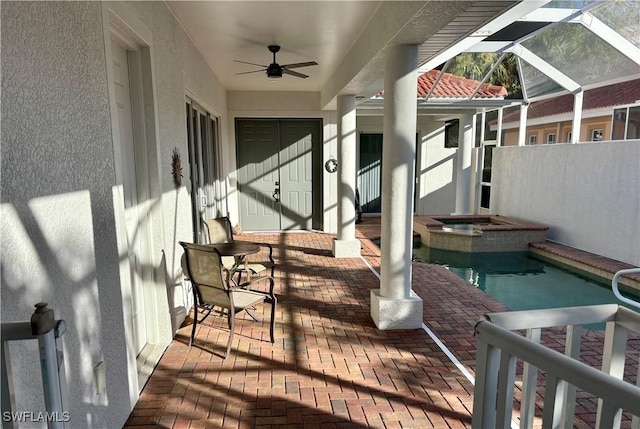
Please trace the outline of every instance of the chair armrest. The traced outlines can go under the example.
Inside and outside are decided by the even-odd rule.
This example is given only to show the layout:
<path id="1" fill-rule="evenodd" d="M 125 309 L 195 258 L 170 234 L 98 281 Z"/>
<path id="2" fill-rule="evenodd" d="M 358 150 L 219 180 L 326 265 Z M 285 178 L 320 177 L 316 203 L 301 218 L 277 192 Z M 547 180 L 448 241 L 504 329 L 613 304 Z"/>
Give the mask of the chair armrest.
<path id="1" fill-rule="evenodd" d="M 234 282 L 235 285 L 234 288 L 239 288 L 254 290 L 250 288 L 251 285 L 265 280 L 269 280 L 269 287 L 268 292 L 262 292 L 270 296 L 274 296 L 274 291 L 275 281 L 273 277 L 264 275 L 266 276 L 250 277 L 250 280 L 242 283 L 238 284 Z"/>

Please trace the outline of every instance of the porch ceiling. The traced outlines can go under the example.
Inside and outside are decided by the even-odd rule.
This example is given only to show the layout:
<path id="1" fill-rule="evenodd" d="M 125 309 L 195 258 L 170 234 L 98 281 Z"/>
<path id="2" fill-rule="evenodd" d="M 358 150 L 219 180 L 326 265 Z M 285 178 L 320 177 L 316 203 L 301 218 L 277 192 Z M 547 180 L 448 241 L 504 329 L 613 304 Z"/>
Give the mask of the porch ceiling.
<path id="1" fill-rule="evenodd" d="M 382 89 L 384 68 L 383 49 L 390 44 L 407 43 L 421 45 L 419 52 L 419 65 L 439 56 L 454 56 L 466 47 L 458 44 L 466 37 L 474 36 L 480 40 L 490 35 L 539 6 L 537 1 L 521 2 L 517 0 L 475 1 L 353 1 L 167 1 L 167 5 L 179 21 L 225 89 L 236 91 L 304 91 L 320 92 L 322 108 L 333 108 L 336 96 L 342 93 L 370 97 Z M 233 62 L 239 60 L 259 64 L 270 64 L 272 57 L 266 46 L 270 44 L 278 44 L 283 47 L 277 57 L 278 63 L 283 64 L 316 60 L 319 65 L 298 70 L 310 76 L 307 80 L 289 76 L 274 81 L 267 78 L 264 73 L 236 74 L 256 69 L 252 66 Z"/>

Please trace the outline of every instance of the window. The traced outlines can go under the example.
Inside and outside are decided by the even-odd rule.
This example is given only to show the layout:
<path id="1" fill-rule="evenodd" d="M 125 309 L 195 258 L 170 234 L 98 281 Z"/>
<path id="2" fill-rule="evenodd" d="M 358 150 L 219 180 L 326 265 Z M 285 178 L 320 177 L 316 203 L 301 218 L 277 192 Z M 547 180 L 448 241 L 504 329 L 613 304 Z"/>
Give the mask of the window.
<path id="1" fill-rule="evenodd" d="M 483 144 L 482 155 L 482 166 L 483 166 L 481 178 L 480 208 L 490 209 L 491 180 L 492 158 L 493 151 L 495 147 L 495 143 L 488 144 Z"/>
<path id="2" fill-rule="evenodd" d="M 445 122 L 445 148 L 458 148 L 459 131 L 459 119 L 456 119 Z"/>
<path id="3" fill-rule="evenodd" d="M 603 138 L 603 129 L 592 129 L 591 132 L 591 141 L 601 141 Z"/>
<path id="4" fill-rule="evenodd" d="M 528 138 L 528 143 L 529 145 L 533 145 L 537 144 L 537 135 L 530 135 Z"/>
<path id="5" fill-rule="evenodd" d="M 613 118 L 612 131 L 612 140 L 625 140 L 625 131 L 627 119 L 627 108 L 623 108 L 614 110 Z"/>
<path id="6" fill-rule="evenodd" d="M 640 138 L 640 106 L 634 106 L 630 107 L 627 107 L 614 110 L 613 119 L 612 140 L 636 139 Z"/>
<path id="7" fill-rule="evenodd" d="M 550 133 L 546 135 L 548 136 L 547 137 L 546 142 L 548 144 L 552 144 L 556 142 L 556 134 L 554 133 Z"/>
<path id="8" fill-rule="evenodd" d="M 572 133 L 573 132 L 569 131 L 566 136 L 566 141 L 567 143 L 571 143 L 572 141 Z"/>

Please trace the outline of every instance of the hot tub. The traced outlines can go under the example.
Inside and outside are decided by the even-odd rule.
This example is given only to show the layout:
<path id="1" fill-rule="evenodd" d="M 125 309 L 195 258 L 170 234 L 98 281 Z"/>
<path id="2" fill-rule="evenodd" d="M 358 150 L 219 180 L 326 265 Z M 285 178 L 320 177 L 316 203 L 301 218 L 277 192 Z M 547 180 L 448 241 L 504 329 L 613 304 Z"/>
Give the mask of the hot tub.
<path id="1" fill-rule="evenodd" d="M 544 242 L 548 227 L 512 218 L 496 215 L 445 215 L 441 216 L 414 216 L 414 231 L 420 235 L 422 243 L 430 248 L 463 252 L 490 252 L 527 251 L 530 242 Z"/>

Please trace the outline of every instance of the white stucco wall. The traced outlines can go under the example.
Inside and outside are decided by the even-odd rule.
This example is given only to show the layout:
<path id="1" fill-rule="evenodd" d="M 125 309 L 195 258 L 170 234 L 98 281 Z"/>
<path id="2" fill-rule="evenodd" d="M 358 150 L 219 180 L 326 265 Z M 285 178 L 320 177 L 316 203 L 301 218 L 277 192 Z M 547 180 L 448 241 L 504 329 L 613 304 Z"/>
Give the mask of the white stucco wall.
<path id="1" fill-rule="evenodd" d="M 416 174 L 418 179 L 414 213 L 419 215 L 434 214 L 449 214 L 455 210 L 455 189 L 456 177 L 455 173 L 456 157 L 456 148 L 444 148 L 444 122 L 435 120 L 428 116 L 418 116 L 417 121 L 418 144 L 416 156 L 417 160 L 417 170 Z M 383 115 L 367 116 L 357 116 L 357 126 L 358 132 L 383 134 Z"/>
<path id="2" fill-rule="evenodd" d="M 493 153 L 491 207 L 493 213 L 520 218 L 544 224 L 550 227 L 547 237 L 552 240 L 587 251 L 639 266 L 640 260 L 640 141 L 617 141 L 574 144 L 562 144 L 496 148 Z"/>
<path id="3" fill-rule="evenodd" d="M 67 324 L 64 342 L 72 427 L 121 427 L 138 395 L 136 368 L 127 352 L 127 314 L 117 237 L 121 202 L 114 193 L 116 179 L 107 76 L 103 6 L 98 2 L 5 2 L 1 9 L 2 26 L 1 53 L 2 78 L 1 167 L 1 321 L 29 320 L 36 302 L 46 301 Z M 185 115 L 185 92 L 226 121 L 226 93 L 163 2 L 115 3 L 109 6 L 143 25 L 152 38 L 154 107 L 156 120 L 155 141 L 149 148 L 149 173 L 154 179 L 150 185 L 151 199 L 146 203 L 155 210 L 152 231 L 154 276 L 162 281 L 157 292 L 157 320 L 158 338 L 171 339 L 169 318 L 178 323 L 176 309 L 188 304 L 176 301 L 187 294 L 181 288 L 177 241 L 192 239 L 189 195 Z M 23 345 L 12 343 L 12 361 L 18 411 L 44 410 L 35 344 Z M 171 153 L 177 147 L 183 158 L 183 187 L 176 190 L 171 180 Z M 106 370 L 106 392 L 95 393 L 93 368 L 103 360 Z M 221 134 L 226 145 L 232 144 L 223 125 Z"/>

